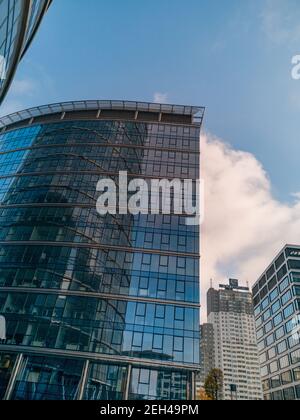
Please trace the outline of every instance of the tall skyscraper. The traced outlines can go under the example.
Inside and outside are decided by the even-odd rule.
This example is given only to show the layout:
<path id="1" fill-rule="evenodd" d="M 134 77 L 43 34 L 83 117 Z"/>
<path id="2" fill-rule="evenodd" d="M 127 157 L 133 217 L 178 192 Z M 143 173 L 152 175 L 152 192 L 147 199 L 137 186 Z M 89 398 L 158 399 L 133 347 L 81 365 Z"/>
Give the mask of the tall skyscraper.
<path id="1" fill-rule="evenodd" d="M 221 285 L 219 290 L 210 288 L 207 295 L 208 315 L 208 322 L 214 326 L 215 352 L 215 367 L 221 369 L 224 375 L 223 396 L 224 400 L 259 400 L 263 399 L 258 354 L 252 296 L 248 288 L 240 287 L 238 280 L 230 280 L 229 285 Z"/>
<path id="2" fill-rule="evenodd" d="M 291 246 L 287 245 L 277 256 L 253 287 L 257 334 L 264 394 L 265 400 L 300 400 L 300 246 Z"/>
<path id="3" fill-rule="evenodd" d="M 26 52 L 41 22 L 44 15 L 48 9 L 52 0 L 0 0 L 0 105 L 3 100 L 8 90 L 19 62 Z"/>
<path id="4" fill-rule="evenodd" d="M 120 184 L 119 171 L 128 171 L 128 179 L 145 178 L 149 181 L 159 178 L 199 179 L 200 132 L 204 108 L 115 101 L 83 101 L 50 105 L 24 111 L 1 119 L 0 150 L 0 315 L 6 319 L 6 340 L 0 344 L 0 399 L 83 399 L 88 400 L 157 399 L 182 400 L 193 398 L 195 373 L 199 366 L 199 226 L 187 225 L 185 215 L 168 214 L 109 214 L 100 217 L 95 207 L 100 194 L 95 190 L 99 180 L 109 179 Z"/>
<path id="5" fill-rule="evenodd" d="M 198 390 L 204 387 L 206 379 L 210 373 L 215 367 L 215 351 L 214 330 L 214 326 L 211 324 L 204 324 L 200 326 L 200 372 L 197 378 L 197 386 Z"/>

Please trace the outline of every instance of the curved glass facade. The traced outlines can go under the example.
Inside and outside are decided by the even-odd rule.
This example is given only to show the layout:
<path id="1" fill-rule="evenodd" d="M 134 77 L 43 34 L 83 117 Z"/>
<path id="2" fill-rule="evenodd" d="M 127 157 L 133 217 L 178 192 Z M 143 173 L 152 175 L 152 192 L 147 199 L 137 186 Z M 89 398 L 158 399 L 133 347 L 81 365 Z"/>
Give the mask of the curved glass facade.
<path id="1" fill-rule="evenodd" d="M 20 60 L 28 48 L 39 25 L 43 16 L 47 10 L 52 0 L 0 0 L 0 104 L 2 101 L 12 80 L 13 75 Z"/>
<path id="2" fill-rule="evenodd" d="M 29 121 L 25 120 L 4 127 L 0 140 L 0 313 L 6 320 L 7 337 L 0 345 L 0 399 L 153 399 L 184 400 L 193 396 L 192 380 L 199 363 L 199 227 L 186 225 L 185 216 L 167 215 L 99 215 L 95 207 L 99 193 L 95 190 L 99 179 L 109 177 L 117 182 L 119 170 L 123 170 L 133 177 L 199 178 L 199 151 L 200 125 L 191 116 L 140 111 L 137 104 L 136 111 L 123 109 L 118 111 L 102 110 L 74 111 L 43 115 Z"/>

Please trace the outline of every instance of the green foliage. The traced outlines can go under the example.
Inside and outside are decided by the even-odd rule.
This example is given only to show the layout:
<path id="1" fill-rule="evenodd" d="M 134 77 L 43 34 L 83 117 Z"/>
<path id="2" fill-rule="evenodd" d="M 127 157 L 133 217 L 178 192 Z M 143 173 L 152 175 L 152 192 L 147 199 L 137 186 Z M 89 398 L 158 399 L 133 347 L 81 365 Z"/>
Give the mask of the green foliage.
<path id="1" fill-rule="evenodd" d="M 223 373 L 221 370 L 217 369 L 213 369 L 208 376 L 205 382 L 205 386 L 204 386 L 206 394 L 210 399 L 215 401 L 220 400 L 222 392 L 223 384 Z"/>

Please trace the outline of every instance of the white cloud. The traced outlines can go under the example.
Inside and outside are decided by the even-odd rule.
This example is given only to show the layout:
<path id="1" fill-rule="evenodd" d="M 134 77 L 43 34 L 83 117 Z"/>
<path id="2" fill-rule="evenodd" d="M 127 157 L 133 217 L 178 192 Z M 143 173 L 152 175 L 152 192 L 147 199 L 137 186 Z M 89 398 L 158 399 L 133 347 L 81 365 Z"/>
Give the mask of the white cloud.
<path id="1" fill-rule="evenodd" d="M 156 92 L 154 95 L 154 100 L 153 98 L 154 103 L 160 103 L 164 104 L 168 102 L 168 95 L 169 94 L 165 93 Z"/>
<path id="2" fill-rule="evenodd" d="M 202 138 L 202 177 L 205 181 L 205 221 L 202 227 L 202 251 L 201 270 L 203 317 L 205 319 L 206 292 L 209 286 L 210 279 L 213 278 L 215 287 L 222 282 L 230 277 L 239 278 L 242 283 L 248 282 L 252 286 L 267 266 L 286 243 L 300 243 L 300 195 L 294 194 L 295 203 L 290 205 L 277 201 L 272 194 L 272 186 L 269 178 L 261 164 L 252 154 L 235 150 L 228 145 L 206 133 Z"/>

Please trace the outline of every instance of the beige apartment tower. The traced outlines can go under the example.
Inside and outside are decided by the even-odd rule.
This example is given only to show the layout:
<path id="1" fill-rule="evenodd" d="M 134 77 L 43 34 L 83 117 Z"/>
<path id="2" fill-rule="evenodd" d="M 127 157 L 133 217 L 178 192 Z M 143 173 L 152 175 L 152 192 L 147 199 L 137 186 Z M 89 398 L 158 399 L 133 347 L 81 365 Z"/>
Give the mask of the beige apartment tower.
<path id="1" fill-rule="evenodd" d="M 215 367 L 221 369 L 224 375 L 223 392 L 223 400 L 261 400 L 263 399 L 258 352 L 252 296 L 248 288 L 239 287 L 239 281 L 230 279 L 229 285 L 221 285 L 219 290 L 210 288 L 207 295 L 208 317 L 208 323 L 213 325 L 214 331 L 215 355 Z"/>

